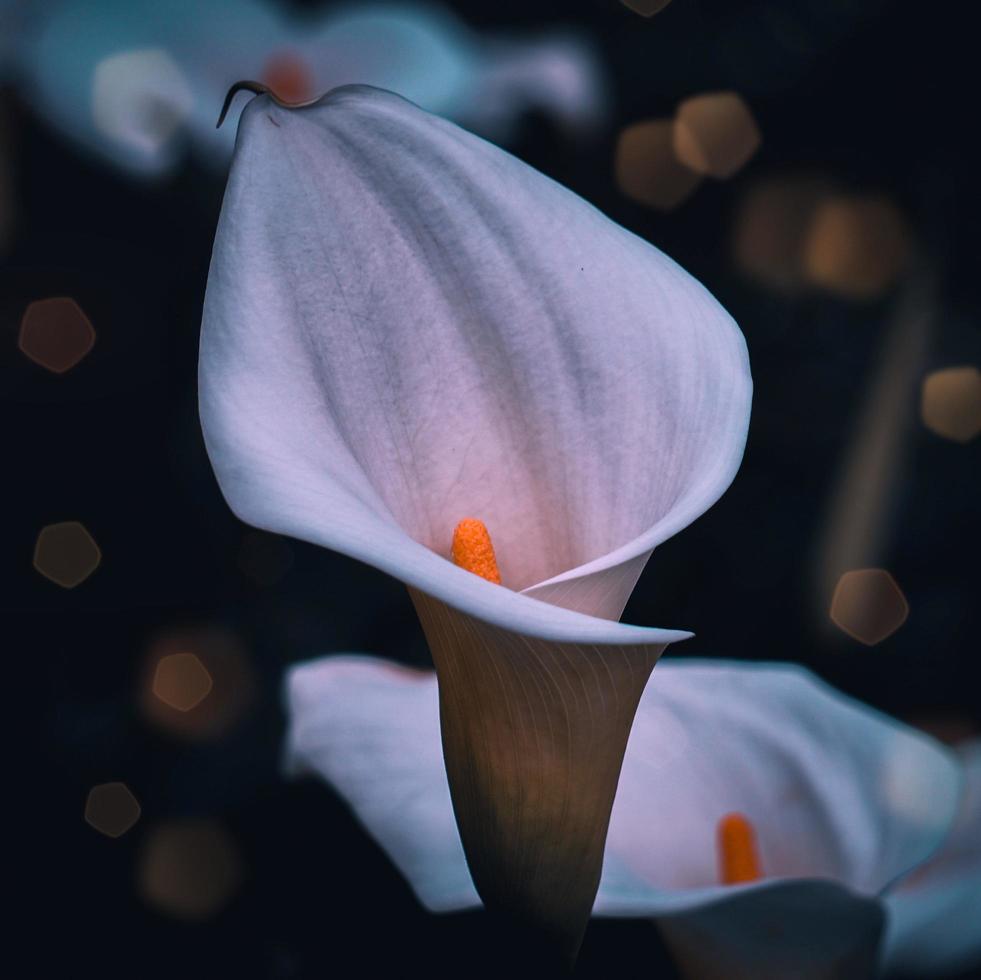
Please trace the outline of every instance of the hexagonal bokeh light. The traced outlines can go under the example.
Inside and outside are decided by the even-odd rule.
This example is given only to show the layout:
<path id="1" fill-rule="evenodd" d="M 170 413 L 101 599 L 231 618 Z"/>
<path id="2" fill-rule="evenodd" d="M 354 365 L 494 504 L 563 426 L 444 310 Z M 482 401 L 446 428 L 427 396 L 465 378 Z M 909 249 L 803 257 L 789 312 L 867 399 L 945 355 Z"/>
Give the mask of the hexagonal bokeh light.
<path id="1" fill-rule="evenodd" d="M 673 144 L 676 156 L 682 163 L 694 172 L 726 180 L 741 169 L 758 150 L 762 139 L 759 128 L 748 106 L 739 94 L 729 91 L 700 94 L 686 99 L 678 106 L 673 129 Z"/>
<path id="2" fill-rule="evenodd" d="M 110 838 L 119 838 L 135 825 L 141 814 L 140 805 L 124 782 L 110 782 L 94 786 L 88 794 L 84 811 L 84 820 L 96 830 Z"/>
<path id="3" fill-rule="evenodd" d="M 956 442 L 967 443 L 976 437 L 981 431 L 981 373 L 975 366 L 967 365 L 938 370 L 930 373 L 923 381 L 921 396 L 921 413 L 924 425 L 937 435 Z"/>
<path id="4" fill-rule="evenodd" d="M 907 601 L 901 589 L 889 572 L 880 568 L 850 570 L 841 576 L 834 591 L 830 609 L 830 618 L 843 632 L 867 646 L 873 646 L 883 641 L 897 631 L 907 619 L 909 608 Z"/>
<path id="5" fill-rule="evenodd" d="M 73 299 L 66 297 L 55 297 L 31 302 L 22 317 L 18 340 L 19 349 L 30 359 L 53 373 L 62 374 L 74 367 L 91 351 L 96 339 L 96 333 L 86 315 Z"/>
<path id="6" fill-rule="evenodd" d="M 215 821 L 202 819 L 186 819 L 163 823 L 151 829 L 147 836 L 138 864 L 137 887 L 140 895 L 148 904 L 169 915 L 186 920 L 204 920 L 212 917 L 224 908 L 238 889 L 244 876 L 241 858 L 237 847 L 223 827 Z"/>
<path id="7" fill-rule="evenodd" d="M 838 195 L 823 201 L 814 216 L 805 250 L 805 271 L 811 283 L 850 299 L 874 299 L 892 286 L 909 265 L 912 252 L 912 236 L 904 216 L 890 200 L 880 196 Z"/>
<path id="8" fill-rule="evenodd" d="M 252 704 L 255 692 L 255 680 L 247 654 L 234 634 L 224 628 L 207 626 L 170 631 L 158 637 L 147 651 L 139 695 L 142 713 L 153 726 L 179 738 L 196 740 L 218 738 L 230 731 L 242 718 Z"/>
<path id="9" fill-rule="evenodd" d="M 46 525 L 40 532 L 36 540 L 33 561 L 34 568 L 43 576 L 66 589 L 75 588 L 95 572 L 101 561 L 101 551 L 89 531 L 77 520 Z"/>
<path id="10" fill-rule="evenodd" d="M 829 181 L 817 175 L 788 175 L 768 178 L 752 186 L 741 199 L 734 219 L 732 244 L 735 263 L 742 273 L 768 288 L 784 291 L 793 291 L 802 285 L 804 249 L 813 216 L 822 199 L 830 192 Z"/>
<path id="11" fill-rule="evenodd" d="M 153 693 L 159 700 L 181 712 L 188 712 L 197 706 L 206 698 L 213 688 L 213 679 L 196 655 L 188 651 L 165 655 L 157 662 L 152 685 Z"/>
<path id="12" fill-rule="evenodd" d="M 692 171 L 678 160 L 673 145 L 673 121 L 665 119 L 653 119 L 636 123 L 625 128 L 620 133 L 615 154 L 615 177 L 620 190 L 635 201 L 656 209 L 666 211 L 674 209 L 687 199 L 702 180 L 701 176 Z"/>

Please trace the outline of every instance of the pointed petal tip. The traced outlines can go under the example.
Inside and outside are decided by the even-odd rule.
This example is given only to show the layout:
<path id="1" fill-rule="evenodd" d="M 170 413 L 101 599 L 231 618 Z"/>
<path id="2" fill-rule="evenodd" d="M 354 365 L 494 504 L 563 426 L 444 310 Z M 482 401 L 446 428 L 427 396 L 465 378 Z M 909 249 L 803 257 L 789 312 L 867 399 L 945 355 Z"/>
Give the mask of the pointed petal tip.
<path id="1" fill-rule="evenodd" d="M 317 103 L 343 88 L 372 88 L 368 86 L 342 86 L 305 101 L 294 102 L 285 100 L 279 97 L 275 90 L 264 84 L 253 80 L 242 80 L 233 84 L 228 91 L 222 106 L 216 125 L 216 129 L 221 127 L 226 117 L 235 96 L 242 91 L 250 92 L 257 96 L 266 96 L 274 103 L 281 108 L 297 109 L 307 107 Z"/>
<path id="2" fill-rule="evenodd" d="M 251 80 L 240 80 L 232 85 L 229 89 L 226 95 L 216 124 L 216 129 L 221 127 L 227 115 L 235 95 L 242 91 L 247 91 L 257 95 L 272 95 L 268 87 L 258 82 Z"/>

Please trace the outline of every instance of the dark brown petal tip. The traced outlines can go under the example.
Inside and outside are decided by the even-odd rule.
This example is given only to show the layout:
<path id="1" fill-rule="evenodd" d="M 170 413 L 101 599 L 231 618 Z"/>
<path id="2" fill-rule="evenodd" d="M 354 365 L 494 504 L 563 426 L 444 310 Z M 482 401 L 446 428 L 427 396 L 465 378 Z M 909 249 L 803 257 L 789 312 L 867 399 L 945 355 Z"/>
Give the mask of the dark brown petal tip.
<path id="1" fill-rule="evenodd" d="M 230 87 L 226 95 L 218 120 L 216 124 L 216 128 L 220 128 L 224 121 L 230 108 L 233 98 L 241 91 L 248 91 L 256 95 L 266 94 L 272 96 L 270 89 L 261 83 L 249 80 L 243 80 L 235 83 Z"/>
<path id="2" fill-rule="evenodd" d="M 266 95 L 279 106 L 285 108 L 301 108 L 319 102 L 319 97 L 303 102 L 288 102 L 280 98 L 273 89 L 262 83 L 251 80 L 244 80 L 233 83 L 226 96 L 215 128 L 220 128 L 223 124 L 235 95 L 242 91 L 247 91 L 257 95 Z"/>

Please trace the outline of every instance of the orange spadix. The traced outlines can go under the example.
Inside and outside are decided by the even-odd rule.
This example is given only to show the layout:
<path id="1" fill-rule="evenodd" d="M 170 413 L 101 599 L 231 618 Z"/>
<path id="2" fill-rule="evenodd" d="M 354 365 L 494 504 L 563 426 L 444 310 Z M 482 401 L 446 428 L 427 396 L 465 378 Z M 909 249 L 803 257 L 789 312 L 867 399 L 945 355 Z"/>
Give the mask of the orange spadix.
<path id="1" fill-rule="evenodd" d="M 752 823 L 742 813 L 734 812 L 722 817 L 717 826 L 719 868 L 719 876 L 722 884 L 730 885 L 746 883 L 760 879 L 762 875 L 756 844 L 756 836 Z"/>
<path id="2" fill-rule="evenodd" d="M 466 518 L 458 523 L 454 531 L 452 545 L 452 558 L 455 564 L 468 571 L 496 584 L 502 584 L 490 535 L 482 521 L 474 518 Z"/>

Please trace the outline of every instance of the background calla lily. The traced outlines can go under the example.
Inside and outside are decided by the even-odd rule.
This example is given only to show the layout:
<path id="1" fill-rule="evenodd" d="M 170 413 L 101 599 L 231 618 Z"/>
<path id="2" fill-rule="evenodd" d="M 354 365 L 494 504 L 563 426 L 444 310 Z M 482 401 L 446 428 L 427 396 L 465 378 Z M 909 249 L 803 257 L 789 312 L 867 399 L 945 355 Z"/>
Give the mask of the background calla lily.
<path id="1" fill-rule="evenodd" d="M 883 923 L 882 895 L 900 895 L 893 886 L 934 852 L 953 821 L 959 801 L 960 771 L 952 756 L 932 740 L 829 689 L 798 666 L 691 661 L 663 662 L 643 696 L 630 738 L 612 816 L 594 915 L 656 917 L 683 970 L 696 977 L 861 977 L 874 973 Z M 433 675 L 367 657 L 337 656 L 302 664 L 291 671 L 286 689 L 290 720 L 286 764 L 293 773 L 315 772 L 336 787 L 432 912 L 466 908 L 478 903 L 454 828 L 446 780 L 440 761 L 436 683 Z M 715 829 L 720 816 L 733 810 L 746 814 L 755 826 L 764 878 L 749 885 L 720 886 Z"/>
<path id="2" fill-rule="evenodd" d="M 744 340 L 730 317 L 699 284 L 653 247 L 613 223 L 578 197 L 490 144 L 388 92 L 348 86 L 305 108 L 286 108 L 261 95 L 244 109 L 215 244 L 204 310 L 199 378 L 202 426 L 222 492 L 242 520 L 345 552 L 409 584 L 439 671 L 443 741 L 454 807 L 473 874 L 485 903 L 533 925 L 574 956 L 598 883 L 607 820 L 635 707 L 660 651 L 687 633 L 615 623 L 652 549 L 712 505 L 734 476 L 745 442 L 751 387 Z M 494 538 L 504 588 L 456 567 L 446 559 L 454 526 L 465 517 L 480 517 Z"/>
<path id="3" fill-rule="evenodd" d="M 892 891 L 887 900 L 888 915 L 884 961 L 887 970 L 915 976 L 948 973 L 970 969 L 981 963 L 981 739 L 973 739 L 958 747 L 965 771 L 965 788 L 956 822 L 941 850 L 923 867 Z"/>
<path id="4" fill-rule="evenodd" d="M 585 132 L 597 126 L 607 103 L 606 86 L 597 56 L 586 39 L 561 31 L 544 32 L 540 37 L 489 37 L 473 33 L 445 6 L 422 3 L 355 3 L 326 6 L 319 14 L 290 15 L 282 5 L 264 0 L 168 0 L 164 3 L 115 0 L 52 0 L 36 6 L 16 24 L 19 41 L 6 72 L 22 82 L 22 92 L 37 112 L 68 138 L 117 166 L 146 177 L 168 173 L 181 161 L 189 145 L 207 162 L 224 167 L 231 153 L 235 127 L 215 130 L 215 119 L 225 91 L 240 78 L 258 78 L 288 101 L 301 103 L 339 84 L 366 83 L 388 88 L 496 139 L 509 139 L 523 113 L 541 110 L 571 132 Z"/>

